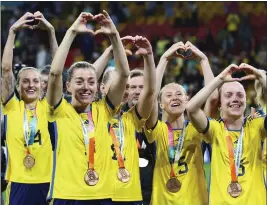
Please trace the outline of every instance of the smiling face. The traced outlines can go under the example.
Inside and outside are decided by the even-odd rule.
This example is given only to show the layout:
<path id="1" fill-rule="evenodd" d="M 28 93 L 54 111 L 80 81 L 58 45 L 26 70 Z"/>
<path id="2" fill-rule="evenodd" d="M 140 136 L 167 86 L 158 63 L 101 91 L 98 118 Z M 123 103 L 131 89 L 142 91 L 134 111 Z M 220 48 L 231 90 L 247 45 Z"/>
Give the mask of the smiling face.
<path id="1" fill-rule="evenodd" d="M 92 102 L 97 91 L 97 81 L 96 74 L 94 70 L 90 68 L 77 68 L 73 70 L 73 71 L 71 79 L 67 83 L 67 87 L 68 91 L 72 94 L 72 103 L 74 104 L 78 104 L 82 106 L 86 106 L 90 104 Z"/>
<path id="2" fill-rule="evenodd" d="M 224 83 L 221 88 L 220 96 L 221 102 L 221 106 L 222 116 L 225 117 L 229 117 L 235 119 L 242 117 L 244 112 L 246 108 L 246 93 L 243 86 L 240 83 L 236 82 L 230 82 L 228 83 Z"/>
<path id="3" fill-rule="evenodd" d="M 40 73 L 34 68 L 23 68 L 18 75 L 18 89 L 20 96 L 21 99 L 26 103 L 30 103 L 37 100 L 40 96 L 41 82 Z"/>
<path id="4" fill-rule="evenodd" d="M 185 111 L 186 105 L 187 101 L 188 103 L 188 98 L 183 87 L 181 85 L 173 83 L 166 85 L 162 88 L 162 89 L 160 93 L 160 103 L 161 109 L 163 109 L 169 115 L 177 115 L 181 114 Z"/>

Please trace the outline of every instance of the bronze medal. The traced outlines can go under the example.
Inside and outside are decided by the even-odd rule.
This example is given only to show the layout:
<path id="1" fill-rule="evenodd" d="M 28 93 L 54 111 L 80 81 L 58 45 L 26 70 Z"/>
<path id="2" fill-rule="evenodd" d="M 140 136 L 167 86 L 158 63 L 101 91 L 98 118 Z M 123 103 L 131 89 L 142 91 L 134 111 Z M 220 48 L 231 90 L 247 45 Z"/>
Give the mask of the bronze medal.
<path id="1" fill-rule="evenodd" d="M 27 168 L 32 168 L 35 164 L 35 160 L 33 156 L 34 155 L 29 154 L 28 153 L 24 159 L 24 166 Z"/>
<path id="2" fill-rule="evenodd" d="M 233 197 L 234 198 L 238 197 L 241 193 L 242 192 L 242 188 L 240 184 L 237 182 L 233 182 L 231 183 L 230 183 L 228 187 L 228 191 L 229 195 Z"/>
<path id="3" fill-rule="evenodd" d="M 117 175 L 118 178 L 121 182 L 126 183 L 130 180 L 130 175 L 129 171 L 125 168 L 120 168 Z"/>
<path id="4" fill-rule="evenodd" d="M 97 184 L 99 180 L 99 177 L 96 171 L 91 169 L 89 169 L 85 174 L 84 179 L 85 183 L 89 186 L 93 186 Z"/>
<path id="5" fill-rule="evenodd" d="M 175 193 L 179 191 L 181 187 L 181 182 L 175 177 L 173 177 L 169 179 L 166 184 L 166 187 L 169 192 Z"/>

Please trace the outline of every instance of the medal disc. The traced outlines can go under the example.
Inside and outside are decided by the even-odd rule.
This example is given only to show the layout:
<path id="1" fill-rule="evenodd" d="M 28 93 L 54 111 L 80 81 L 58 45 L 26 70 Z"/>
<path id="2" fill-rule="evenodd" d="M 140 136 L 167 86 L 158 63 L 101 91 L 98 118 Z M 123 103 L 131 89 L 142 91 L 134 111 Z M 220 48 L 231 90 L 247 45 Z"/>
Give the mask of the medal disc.
<path id="1" fill-rule="evenodd" d="M 84 179 L 85 183 L 89 186 L 93 186 L 97 184 L 99 180 L 99 177 L 96 171 L 94 170 L 89 169 L 85 174 Z"/>
<path id="2" fill-rule="evenodd" d="M 166 184 L 166 187 L 169 192 L 175 193 L 179 191 L 181 187 L 181 183 L 177 178 L 173 177 L 169 179 Z"/>
<path id="3" fill-rule="evenodd" d="M 130 179 L 130 175 L 129 171 L 125 168 L 120 168 L 117 175 L 119 180 L 124 183 L 127 183 Z"/>
<path id="4" fill-rule="evenodd" d="M 32 168 L 35 164 L 35 160 L 33 156 L 34 155 L 28 154 L 27 154 L 24 159 L 24 166 L 28 168 Z"/>
<path id="5" fill-rule="evenodd" d="M 234 198 L 238 197 L 241 193 L 242 192 L 242 188 L 240 184 L 237 182 L 234 182 L 230 183 L 227 190 L 230 196 L 232 196 Z"/>

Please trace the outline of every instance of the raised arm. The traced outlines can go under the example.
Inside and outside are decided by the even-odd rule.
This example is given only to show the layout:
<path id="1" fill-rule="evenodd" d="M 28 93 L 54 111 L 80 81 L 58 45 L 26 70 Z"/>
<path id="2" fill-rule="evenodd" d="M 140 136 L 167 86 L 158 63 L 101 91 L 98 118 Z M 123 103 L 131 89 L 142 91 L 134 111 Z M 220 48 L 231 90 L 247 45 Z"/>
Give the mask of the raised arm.
<path id="1" fill-rule="evenodd" d="M 58 48 L 58 44 L 56 39 L 55 30 L 53 26 L 45 19 L 43 14 L 39 11 L 38 11 L 34 13 L 34 18 L 37 20 L 39 20 L 39 22 L 38 24 L 33 26 L 34 30 L 35 29 L 39 28 L 43 30 L 47 30 L 48 34 L 49 34 L 50 50 L 52 58 L 53 59 L 55 55 Z"/>
<path id="2" fill-rule="evenodd" d="M 99 14 L 94 17 L 95 20 L 99 22 L 101 29 L 97 30 L 94 34 L 102 33 L 106 34 L 109 38 L 112 46 L 113 48 L 113 52 L 115 63 L 116 70 L 115 71 L 114 79 L 111 84 L 110 88 L 107 95 L 108 99 L 110 100 L 114 107 L 120 106 L 128 78 L 129 74 L 129 67 L 125 51 L 119 34 L 115 26 L 110 17 L 106 11 L 103 11 L 103 14 Z"/>
<path id="3" fill-rule="evenodd" d="M 99 58 L 94 62 L 93 66 L 94 66 L 96 70 L 97 79 L 98 81 L 104 71 L 106 67 L 107 66 L 109 61 L 112 57 L 112 50 L 113 50 L 112 46 L 109 46 Z M 122 38 L 121 39 L 125 45 L 127 44 L 127 40 L 129 37 L 131 38 L 133 37 L 127 36 Z M 125 50 L 127 56 L 132 55 L 132 52 L 130 50 L 126 49 Z"/>
<path id="4" fill-rule="evenodd" d="M 238 71 L 240 70 L 238 66 L 233 64 L 229 66 L 226 69 L 216 77 L 208 84 L 197 93 L 188 103 L 187 108 L 188 116 L 195 128 L 201 133 L 203 133 L 207 127 L 207 118 L 203 110 L 201 110 L 201 106 L 206 102 L 206 100 L 211 94 L 214 90 L 223 85 L 224 82 L 229 82 L 242 80 L 240 79 L 232 78 L 231 75 L 234 71 Z"/>
<path id="5" fill-rule="evenodd" d="M 138 113 L 142 118 L 147 119 L 149 116 L 151 112 L 152 108 L 152 106 L 148 106 L 153 104 L 156 87 L 156 79 L 155 66 L 152 48 L 150 42 L 145 38 L 141 36 L 136 36 L 135 39 L 135 46 L 139 49 L 136 51 L 136 55 L 140 55 L 143 56 L 144 62 L 144 87 L 140 95 L 139 100 L 137 104 L 137 109 Z"/>
<path id="6" fill-rule="evenodd" d="M 69 29 L 67 31 L 58 49 L 52 62 L 49 77 L 47 95 L 47 100 L 50 106 L 54 106 L 58 104 L 62 97 L 63 88 L 62 75 L 64 67 L 65 62 L 71 45 L 75 37 L 78 33 L 85 33 L 94 34 L 94 32 L 86 27 L 86 24 L 88 20 L 92 20 L 93 19 L 93 15 L 89 13 L 84 12 L 79 15 L 79 16 Z"/>
<path id="7" fill-rule="evenodd" d="M 12 69 L 13 53 L 13 48 L 16 34 L 19 30 L 24 28 L 28 28 L 32 29 L 32 26 L 25 24 L 33 21 L 33 14 L 28 12 L 27 12 L 17 21 L 10 27 L 9 32 L 8 38 L 3 52 L 2 61 L 2 90 L 1 94 L 2 102 L 6 103 L 9 98 L 14 92 L 14 86 L 15 81 Z M 30 20 L 28 19 L 31 18 Z"/>
<path id="8" fill-rule="evenodd" d="M 184 46 L 183 42 L 179 42 L 174 44 L 162 55 L 162 56 L 156 69 L 156 89 L 153 102 L 153 107 L 150 116 L 146 122 L 146 128 L 150 129 L 154 127 L 158 119 L 158 102 L 157 97 L 160 91 L 161 87 L 162 81 L 166 67 L 170 59 L 171 59 L 176 56 L 176 51 L 180 48 L 184 48 Z"/>
<path id="9" fill-rule="evenodd" d="M 101 76 L 108 63 L 112 56 L 112 46 L 108 46 L 110 47 L 106 48 L 102 55 L 94 62 L 93 66 L 94 66 L 96 70 L 97 79 L 98 81 Z"/>
<path id="10" fill-rule="evenodd" d="M 192 57 L 197 60 L 199 61 L 203 73 L 204 79 L 204 84 L 206 85 L 214 79 L 214 75 L 210 66 L 207 56 L 196 47 L 191 42 L 187 41 L 185 45 L 185 47 L 188 51 L 189 48 L 192 52 Z M 218 108 L 219 94 L 218 89 L 215 89 L 213 93 L 209 96 L 205 104 L 205 106 L 204 111 L 207 116 L 213 118 L 217 118 L 218 116 Z"/>
<path id="11" fill-rule="evenodd" d="M 267 94 L 267 87 L 266 76 L 267 72 L 263 70 L 258 69 L 250 65 L 243 63 L 238 67 L 246 72 L 247 75 L 241 79 L 243 79 L 244 80 L 249 79 L 254 79 L 259 81 L 262 87 L 263 91 L 263 98 L 266 102 Z"/>

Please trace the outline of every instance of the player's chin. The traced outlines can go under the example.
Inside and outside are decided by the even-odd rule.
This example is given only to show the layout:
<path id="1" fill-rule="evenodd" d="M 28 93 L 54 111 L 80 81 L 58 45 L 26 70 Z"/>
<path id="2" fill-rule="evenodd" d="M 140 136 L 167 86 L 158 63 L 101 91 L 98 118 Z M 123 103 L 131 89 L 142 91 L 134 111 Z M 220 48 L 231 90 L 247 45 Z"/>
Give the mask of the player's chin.
<path id="1" fill-rule="evenodd" d="M 179 115 L 185 112 L 185 108 L 181 106 L 177 106 L 179 107 L 171 107 L 170 112 L 171 110 L 171 114 L 175 115 Z"/>
<path id="2" fill-rule="evenodd" d="M 38 99 L 39 99 L 40 95 L 36 93 L 32 94 L 27 94 L 23 96 L 24 101 L 26 98 L 27 100 L 28 101 L 34 101 Z"/>
<path id="3" fill-rule="evenodd" d="M 85 105 L 91 104 L 93 102 L 93 98 L 92 97 L 88 97 L 86 98 L 79 98 L 78 100 L 80 104 Z"/>

